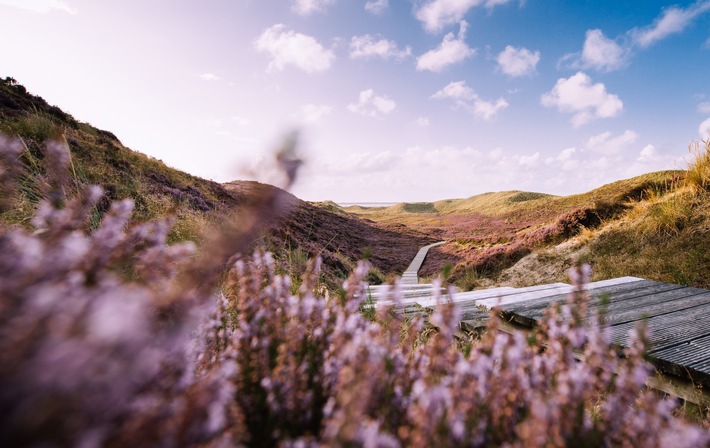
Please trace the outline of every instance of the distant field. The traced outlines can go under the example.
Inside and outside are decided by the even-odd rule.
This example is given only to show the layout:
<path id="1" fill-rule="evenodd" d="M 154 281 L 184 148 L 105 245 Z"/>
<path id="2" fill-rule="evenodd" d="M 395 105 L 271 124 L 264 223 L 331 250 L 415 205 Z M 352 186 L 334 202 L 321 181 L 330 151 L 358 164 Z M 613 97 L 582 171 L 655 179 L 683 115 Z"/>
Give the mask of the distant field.
<path id="1" fill-rule="evenodd" d="M 338 202 L 337 205 L 344 208 L 356 206 L 358 207 L 375 208 L 389 207 L 398 204 L 395 202 Z"/>

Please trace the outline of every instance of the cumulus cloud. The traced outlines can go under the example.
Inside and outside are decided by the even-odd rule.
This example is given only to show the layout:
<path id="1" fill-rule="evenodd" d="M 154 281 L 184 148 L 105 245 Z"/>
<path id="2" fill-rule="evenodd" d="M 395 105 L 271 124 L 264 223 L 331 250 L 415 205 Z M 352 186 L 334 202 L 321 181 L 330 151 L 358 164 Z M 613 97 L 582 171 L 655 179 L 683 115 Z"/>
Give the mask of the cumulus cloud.
<path id="1" fill-rule="evenodd" d="M 379 14 L 383 12 L 388 6 L 388 0 L 371 0 L 366 2 L 365 7 L 365 11 L 375 14 Z"/>
<path id="2" fill-rule="evenodd" d="M 632 53 L 631 48 L 620 45 L 616 40 L 608 39 L 601 30 L 597 29 L 587 30 L 583 48 L 581 52 L 567 54 L 562 57 L 558 65 L 562 66 L 567 65 L 572 68 L 577 69 L 594 69 L 601 72 L 611 72 L 626 66 Z"/>
<path id="3" fill-rule="evenodd" d="M 475 54 L 476 51 L 468 46 L 465 41 L 465 37 L 468 26 L 467 22 L 463 21 L 460 24 L 460 29 L 458 35 L 451 33 L 446 34 L 442 42 L 436 49 L 428 51 L 417 58 L 416 68 L 420 71 L 427 70 L 435 72 L 440 72 L 449 66 L 458 63 Z"/>
<path id="4" fill-rule="evenodd" d="M 566 161 L 571 159 L 573 155 L 578 151 L 575 147 L 570 147 L 572 148 L 567 148 L 561 151 L 555 158 L 555 160 L 560 161 Z"/>
<path id="5" fill-rule="evenodd" d="M 468 86 L 467 86 L 465 81 L 459 81 L 455 82 L 451 82 L 430 97 L 434 99 L 441 99 L 470 100 L 475 99 L 477 96 L 473 90 Z"/>
<path id="6" fill-rule="evenodd" d="M 659 155 L 654 145 L 649 144 L 644 147 L 640 152 L 637 158 L 637 162 L 645 163 L 657 161 L 659 159 Z"/>
<path id="7" fill-rule="evenodd" d="M 688 25 L 698 16 L 710 10 L 710 1 L 706 0 L 700 0 L 685 8 L 675 6 L 665 9 L 660 17 L 654 21 L 653 25 L 640 29 L 635 29 L 630 32 L 637 44 L 642 47 L 647 47 L 673 34 L 679 33 L 685 30 Z"/>
<path id="8" fill-rule="evenodd" d="M 25 10 L 30 12 L 44 14 L 54 11 L 60 11 L 74 15 L 78 12 L 73 8 L 65 1 L 61 0 L 0 0 L 0 5 L 10 6 Z"/>
<path id="9" fill-rule="evenodd" d="M 700 102 L 697 107 L 697 111 L 701 113 L 710 113 L 710 102 Z"/>
<path id="10" fill-rule="evenodd" d="M 377 40 L 372 36 L 367 34 L 360 36 L 352 36 L 350 43 L 350 58 L 355 59 L 362 58 L 366 59 L 376 57 L 384 59 L 391 59 L 402 60 L 411 56 L 411 47 L 408 46 L 401 50 L 395 41 L 384 39 Z"/>
<path id="11" fill-rule="evenodd" d="M 705 120 L 699 125 L 698 130 L 699 134 L 702 139 L 706 139 L 710 138 L 710 118 L 709 118 Z"/>
<path id="12" fill-rule="evenodd" d="M 428 117 L 425 117 L 421 116 L 417 118 L 417 124 L 421 127 L 426 127 L 430 126 L 430 121 Z"/>
<path id="13" fill-rule="evenodd" d="M 430 32 L 438 32 L 446 26 L 456 23 L 462 20 L 466 13 L 472 8 L 476 6 L 485 6 L 488 8 L 508 3 L 512 0 L 428 0 L 421 4 L 415 11 L 415 17 L 422 22 L 425 29 Z"/>
<path id="14" fill-rule="evenodd" d="M 507 108 L 509 104 L 505 99 L 501 98 L 494 101 L 488 101 L 476 98 L 473 104 L 473 113 L 476 118 L 482 119 L 487 121 L 494 117 L 497 113 Z"/>
<path id="15" fill-rule="evenodd" d="M 540 158 L 540 154 L 541 153 L 537 152 L 529 156 L 521 155 L 516 156 L 515 159 L 519 165 L 529 167 L 533 167 L 537 165 Z"/>
<path id="16" fill-rule="evenodd" d="M 587 144 L 587 148 L 592 151 L 603 155 L 610 156 L 618 155 L 636 141 L 639 135 L 635 132 L 631 130 L 627 130 L 619 135 L 614 137 L 611 132 L 608 131 L 589 138 Z"/>
<path id="17" fill-rule="evenodd" d="M 684 31 L 693 21 L 697 17 L 706 12 L 710 11 L 710 0 L 700 0 L 685 8 L 674 6 L 664 9 L 661 15 L 651 25 L 640 28 L 634 28 L 615 39 L 607 38 L 600 29 L 591 29 L 587 31 L 583 48 L 581 52 L 567 54 L 561 58 L 560 65 L 569 64 L 570 67 L 577 69 L 593 69 L 603 72 L 610 72 L 626 66 L 633 52 L 639 48 L 643 49 L 671 35 Z"/>
<path id="18" fill-rule="evenodd" d="M 629 52 L 613 40 L 606 38 L 600 29 L 587 30 L 584 46 L 582 51 L 581 60 L 583 66 L 593 68 L 600 71 L 609 72 L 623 67 L 626 63 Z"/>
<path id="19" fill-rule="evenodd" d="M 604 83 L 593 84 L 591 78 L 583 72 L 579 72 L 568 78 L 560 78 L 551 91 L 542 95 L 541 104 L 547 107 L 556 107 L 560 112 L 573 113 L 572 124 L 576 127 L 583 125 L 597 118 L 607 118 L 617 116 L 623 110 L 623 103 L 617 95 L 607 92 Z"/>
<path id="20" fill-rule="evenodd" d="M 316 39 L 311 36 L 289 30 L 282 24 L 277 24 L 268 28 L 255 40 L 254 45 L 257 51 L 268 54 L 271 58 L 268 67 L 269 71 L 282 71 L 287 65 L 293 65 L 308 73 L 320 72 L 329 69 L 335 57 L 332 51 L 323 47 Z"/>
<path id="21" fill-rule="evenodd" d="M 301 109 L 301 115 L 303 122 L 311 124 L 319 124 L 324 116 L 331 114 L 333 110 L 331 106 L 323 104 L 316 104 L 311 103 L 304 105 Z"/>
<path id="22" fill-rule="evenodd" d="M 474 90 L 467 86 L 465 81 L 452 82 L 431 96 L 432 99 L 449 99 L 454 101 L 456 105 L 465 109 L 472 113 L 476 119 L 491 120 L 497 113 L 509 106 L 508 102 L 504 99 L 500 98 L 495 101 L 490 101 L 484 100 L 477 95 Z"/>
<path id="23" fill-rule="evenodd" d="M 292 0 L 292 10 L 300 15 L 306 16 L 316 12 L 320 12 L 324 10 L 327 5 L 334 3 L 335 0 Z"/>
<path id="24" fill-rule="evenodd" d="M 515 48 L 509 45 L 497 57 L 499 68 L 503 73 L 513 77 L 518 77 L 532 74 L 536 71 L 536 66 L 540 59 L 540 51 L 532 52 L 525 48 Z"/>
<path id="25" fill-rule="evenodd" d="M 579 153 L 576 147 L 571 147 L 563 150 L 554 157 L 549 157 L 544 161 L 545 165 L 558 167 L 556 168 L 566 171 L 572 171 L 578 169 L 581 163 L 580 159 L 573 157 Z"/>
<path id="26" fill-rule="evenodd" d="M 357 103 L 352 103 L 348 105 L 348 109 L 352 112 L 372 117 L 377 117 L 381 115 L 391 113 L 396 107 L 396 102 L 383 95 L 380 96 L 376 95 L 373 89 L 368 89 L 360 92 Z"/>

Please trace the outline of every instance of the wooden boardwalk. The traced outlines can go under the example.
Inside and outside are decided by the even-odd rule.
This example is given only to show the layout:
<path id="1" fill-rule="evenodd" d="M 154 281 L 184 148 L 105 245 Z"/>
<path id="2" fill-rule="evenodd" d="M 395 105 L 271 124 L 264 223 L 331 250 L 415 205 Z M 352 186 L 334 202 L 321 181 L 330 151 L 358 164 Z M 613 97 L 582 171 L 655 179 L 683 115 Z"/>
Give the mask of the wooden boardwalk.
<path id="1" fill-rule="evenodd" d="M 669 381 L 679 380 L 689 386 L 690 392 L 679 393 L 675 387 L 657 387 L 695 402 L 710 403 L 707 393 L 698 398 L 696 394 L 698 388 L 710 389 L 710 291 L 702 289 L 662 283 L 634 277 L 625 277 L 590 283 L 586 287 L 590 296 L 589 314 L 604 311 L 606 326 L 610 327 L 612 340 L 623 348 L 628 342 L 629 332 L 644 319 L 649 331 L 650 343 L 648 350 L 648 358 L 661 374 L 672 377 Z M 572 288 L 570 284 L 557 283 L 523 288 L 503 287 L 444 295 L 444 300 L 456 303 L 462 310 L 461 329 L 466 330 L 481 329 L 489 318 L 490 308 L 498 306 L 509 330 L 527 331 L 535 327 L 546 309 L 552 304 L 565 301 Z M 396 303 L 399 311 L 405 313 L 425 312 L 427 308 L 436 306 L 434 287 L 430 284 L 405 283 L 404 278 L 399 287 L 403 298 Z M 391 290 L 386 286 L 371 287 L 370 293 L 375 302 L 375 306 L 391 305 Z"/>
<path id="2" fill-rule="evenodd" d="M 404 272 L 401 277 L 403 284 L 419 284 L 418 272 L 422 265 L 424 261 L 429 250 L 433 247 L 443 244 L 445 242 L 439 242 L 420 248 L 417 254 L 412 261 L 409 266 Z"/>

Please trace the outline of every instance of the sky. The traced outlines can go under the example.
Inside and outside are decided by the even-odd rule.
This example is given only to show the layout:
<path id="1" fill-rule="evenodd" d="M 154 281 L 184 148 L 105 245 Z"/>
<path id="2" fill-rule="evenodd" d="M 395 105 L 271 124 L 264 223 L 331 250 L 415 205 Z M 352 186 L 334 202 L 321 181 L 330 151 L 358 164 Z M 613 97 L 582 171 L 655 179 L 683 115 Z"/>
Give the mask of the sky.
<path id="1" fill-rule="evenodd" d="M 270 182 L 269 157 L 291 131 L 299 132 L 299 151 L 306 162 L 292 192 L 304 200 L 346 202 L 413 202 L 465 197 L 490 191 L 523 190 L 565 195 L 580 193 L 614 181 L 657 170 L 683 168 L 689 143 L 710 137 L 710 0 L 669 2 L 654 0 L 197 0 L 0 0 L 0 77 L 11 76 L 31 91 L 83 121 L 116 134 L 123 144 L 191 174 L 221 182 L 249 178 Z"/>

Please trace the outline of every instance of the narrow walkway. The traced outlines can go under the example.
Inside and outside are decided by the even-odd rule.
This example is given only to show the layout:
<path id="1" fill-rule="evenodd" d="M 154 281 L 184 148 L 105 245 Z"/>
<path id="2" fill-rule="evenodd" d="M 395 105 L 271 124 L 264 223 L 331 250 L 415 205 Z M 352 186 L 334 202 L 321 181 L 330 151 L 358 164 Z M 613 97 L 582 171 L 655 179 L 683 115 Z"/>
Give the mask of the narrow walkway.
<path id="1" fill-rule="evenodd" d="M 402 275 L 402 284 L 407 285 L 415 285 L 419 283 L 418 272 L 422 265 L 425 259 L 428 252 L 431 248 L 439 245 L 444 244 L 444 241 L 432 244 L 422 247 L 412 261 L 409 266 Z"/>
<path id="2" fill-rule="evenodd" d="M 605 325 L 610 328 L 613 342 L 624 348 L 629 344 L 628 333 L 641 321 L 645 321 L 650 335 L 647 358 L 663 376 L 649 379 L 649 386 L 704 406 L 710 406 L 710 395 L 703 390 L 710 389 L 710 325 L 706 322 L 710 311 L 710 291 L 702 289 L 662 283 L 635 277 L 623 277 L 590 283 L 585 286 L 591 299 L 588 306 L 589 314 L 605 309 Z M 444 299 L 459 305 L 461 312 L 461 330 L 481 330 L 490 318 L 490 309 L 497 305 L 501 311 L 504 331 L 529 331 L 537 326 L 545 311 L 551 304 L 564 302 L 574 287 L 563 282 L 521 288 L 501 287 L 452 294 Z M 399 284 L 400 296 L 395 309 L 402 314 L 420 314 L 437 305 L 435 297 L 446 291 L 434 291 L 433 285 L 404 282 Z M 375 306 L 392 306 L 391 287 L 384 285 L 370 287 Z M 424 257 L 411 264 L 410 268 L 420 267 Z"/>

